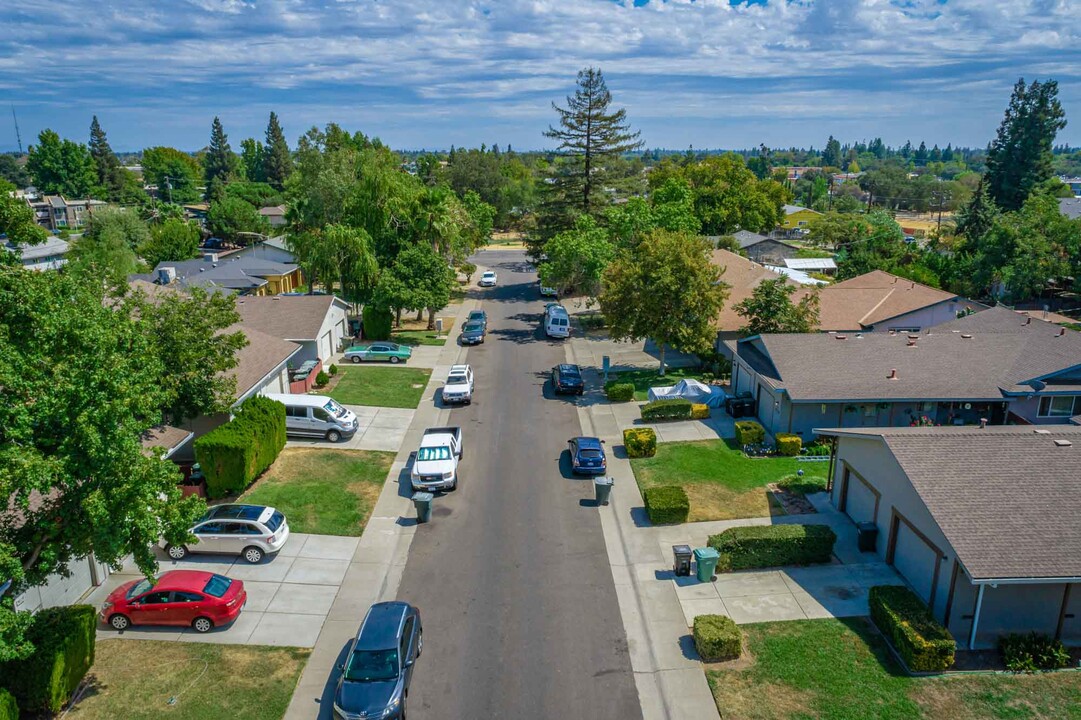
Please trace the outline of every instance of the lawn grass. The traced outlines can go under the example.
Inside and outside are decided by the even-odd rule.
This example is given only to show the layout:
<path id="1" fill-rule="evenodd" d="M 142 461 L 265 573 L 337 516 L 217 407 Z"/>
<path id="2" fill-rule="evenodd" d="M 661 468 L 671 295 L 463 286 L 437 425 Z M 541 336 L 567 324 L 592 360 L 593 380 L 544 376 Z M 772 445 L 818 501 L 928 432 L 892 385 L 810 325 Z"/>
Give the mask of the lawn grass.
<path id="1" fill-rule="evenodd" d="M 657 368 L 630 370 L 609 373 L 609 382 L 630 383 L 635 384 L 635 391 L 634 400 L 639 401 L 644 401 L 648 399 L 648 391 L 650 387 L 675 385 L 679 380 L 687 378 L 701 379 L 702 373 L 699 369 L 686 367 L 668 367 L 664 376 L 659 376 Z"/>
<path id="2" fill-rule="evenodd" d="M 88 676 L 90 684 L 80 700 L 66 716 L 72 720 L 155 720 L 161 718 L 176 720 L 277 720 L 283 716 L 310 653 L 308 649 L 280 647 L 242 646 L 199 643 L 109 639 L 97 641 L 95 662 Z"/>
<path id="3" fill-rule="evenodd" d="M 349 366 L 339 368 L 340 379 L 333 389 L 329 391 L 329 395 L 340 403 L 350 405 L 404 408 L 416 408 L 419 404 L 431 373 L 431 369 L 421 368 L 405 368 L 395 367 Z"/>
<path id="4" fill-rule="evenodd" d="M 767 484 L 778 481 L 803 469 L 806 477 L 826 475 L 826 463 L 800 463 L 793 457 L 749 458 L 738 449 L 734 439 L 659 443 L 655 457 L 630 460 L 640 490 L 659 485 L 682 485 L 690 498 L 689 522 L 768 516 L 772 514 L 783 514 L 766 488 Z"/>
<path id="5" fill-rule="evenodd" d="M 423 345 L 438 346 L 444 345 L 447 339 L 447 334 L 439 335 L 436 331 L 420 330 L 403 330 L 392 332 L 391 341 L 402 345 L 413 346 Z"/>
<path id="6" fill-rule="evenodd" d="M 1081 718 L 1081 673 L 1060 673 L 1040 675 L 961 675 L 916 678 L 905 676 L 889 654 L 881 637 L 865 618 L 847 618 L 742 625 L 752 660 L 739 669 L 707 670 L 707 677 L 722 717 L 744 720 L 776 720 L 786 718 L 829 720 L 899 720 L 943 718 L 970 720 L 989 718 Z"/>
<path id="7" fill-rule="evenodd" d="M 276 461 L 241 499 L 246 502 L 275 507 L 286 515 L 292 532 L 345 536 L 360 536 L 375 505 L 395 456 L 394 452 L 290 448 L 282 451 Z"/>

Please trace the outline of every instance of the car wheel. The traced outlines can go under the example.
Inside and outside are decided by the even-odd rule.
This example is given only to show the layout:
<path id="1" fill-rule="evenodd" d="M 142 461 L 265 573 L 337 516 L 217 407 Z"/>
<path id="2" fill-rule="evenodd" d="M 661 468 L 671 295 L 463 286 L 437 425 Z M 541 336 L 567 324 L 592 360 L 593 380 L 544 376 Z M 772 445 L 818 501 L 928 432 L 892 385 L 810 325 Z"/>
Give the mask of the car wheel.
<path id="1" fill-rule="evenodd" d="M 354 356 L 350 358 L 351 362 L 355 364 L 359 364 L 362 360 L 363 359 L 359 356 Z"/>
<path id="2" fill-rule="evenodd" d="M 390 363 L 393 364 L 397 364 L 401 361 L 400 360 L 397 356 L 394 356 L 390 357 Z"/>
<path id="3" fill-rule="evenodd" d="M 341 434 L 336 430 L 331 430 L 326 433 L 326 438 L 329 442 L 336 443 L 341 440 Z"/>
<path id="4" fill-rule="evenodd" d="M 130 619 L 121 614 L 114 614 L 109 619 L 109 625 L 118 631 L 125 631 L 130 625 Z"/>
<path id="5" fill-rule="evenodd" d="M 418 658 L 421 656 L 423 649 L 423 630 L 418 634 L 417 651 L 416 657 Z"/>
<path id="6" fill-rule="evenodd" d="M 166 554 L 173 560 L 182 560 L 187 556 L 188 552 L 187 548 L 183 545 L 178 545 L 168 544 L 165 549 Z"/>
<path id="7" fill-rule="evenodd" d="M 212 621 L 206 617 L 196 617 L 192 623 L 192 627 L 196 632 L 203 633 L 209 632 L 214 626 Z"/>
<path id="8" fill-rule="evenodd" d="M 246 561 L 251 564 L 257 564 L 263 559 L 264 553 L 261 549 L 255 546 L 249 546 L 243 551 L 243 556 Z"/>
<path id="9" fill-rule="evenodd" d="M 458 478 L 456 473 L 454 481 L 450 488 L 450 491 L 453 492 L 457 490 L 458 488 Z"/>

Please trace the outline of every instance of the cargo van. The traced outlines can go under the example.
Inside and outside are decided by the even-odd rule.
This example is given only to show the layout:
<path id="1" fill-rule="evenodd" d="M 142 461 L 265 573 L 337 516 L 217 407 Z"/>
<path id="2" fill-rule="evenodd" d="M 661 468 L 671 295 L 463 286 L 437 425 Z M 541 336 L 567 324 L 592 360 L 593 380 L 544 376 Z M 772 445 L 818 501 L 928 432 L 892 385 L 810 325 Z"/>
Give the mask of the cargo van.
<path id="1" fill-rule="evenodd" d="M 358 427 L 358 421 L 355 414 L 327 396 L 300 394 L 266 394 L 267 398 L 280 402 L 286 406 L 286 435 L 310 437 L 323 437 L 332 443 L 354 435 Z"/>
<path id="2" fill-rule="evenodd" d="M 544 324 L 547 337 L 552 338 L 569 338 L 570 332 L 569 317 L 566 310 L 562 305 L 554 304 L 546 308 Z"/>

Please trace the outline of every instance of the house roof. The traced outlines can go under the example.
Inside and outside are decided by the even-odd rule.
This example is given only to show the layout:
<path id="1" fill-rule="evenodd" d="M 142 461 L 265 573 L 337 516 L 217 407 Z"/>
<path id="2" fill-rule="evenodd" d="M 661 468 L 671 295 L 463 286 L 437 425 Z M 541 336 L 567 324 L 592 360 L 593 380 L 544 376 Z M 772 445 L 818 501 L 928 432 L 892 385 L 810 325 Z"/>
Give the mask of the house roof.
<path id="1" fill-rule="evenodd" d="M 240 323 L 227 329 L 226 332 L 242 331 L 249 341 L 247 346 L 236 352 L 237 365 L 226 374 L 236 380 L 236 398 L 241 401 L 254 391 L 261 381 L 300 351 L 301 346 L 293 342 L 286 341 Z"/>
<path id="2" fill-rule="evenodd" d="M 208 259 L 212 254 L 199 259 L 175 261 L 162 261 L 154 269 L 155 276 L 159 269 L 169 267 L 174 269 L 178 283 L 183 286 L 197 286 L 212 290 L 219 289 L 241 291 L 257 288 L 266 284 L 265 277 L 286 275 L 295 271 L 298 266 L 290 263 L 280 263 L 250 254 L 231 256 L 223 256 L 216 260 Z"/>
<path id="3" fill-rule="evenodd" d="M 193 432 L 167 425 L 159 425 L 144 432 L 141 441 L 143 448 L 149 450 L 156 448 L 165 449 L 162 459 L 166 459 L 193 437 Z"/>
<path id="4" fill-rule="evenodd" d="M 744 249 L 768 239 L 767 237 L 760 234 L 744 230 L 739 230 L 732 235 L 739 244 L 740 248 Z"/>
<path id="5" fill-rule="evenodd" d="M 294 296 L 241 297 L 236 299 L 236 309 L 241 316 L 243 325 L 282 339 L 302 341 L 313 341 L 318 339 L 319 332 L 332 305 L 343 302 L 332 295 L 298 295 Z"/>
<path id="6" fill-rule="evenodd" d="M 1038 311 L 1016 311 L 1003 306 L 995 306 L 983 311 L 937 325 L 928 330 L 932 333 L 957 332 L 968 333 L 1006 333 L 1010 334 L 1023 333 L 1043 334 L 1053 336 L 1059 334 L 1063 328 L 1056 324 L 1059 320 L 1051 320 L 1050 318 L 1060 318 L 1065 322 L 1075 322 L 1071 319 L 1049 312 L 1049 319 L 1043 319 L 1043 313 Z"/>
<path id="7" fill-rule="evenodd" d="M 49 235 L 43 243 L 31 245 L 24 243 L 16 245 L 8 243 L 6 247 L 10 250 L 19 252 L 21 260 L 26 261 L 40 259 L 55 255 L 62 255 L 67 253 L 69 249 L 69 243 L 57 237 Z"/>
<path id="8" fill-rule="evenodd" d="M 786 258 L 783 262 L 786 267 L 791 269 L 807 271 L 822 270 L 835 270 L 837 266 L 833 258 Z"/>
<path id="9" fill-rule="evenodd" d="M 782 208 L 786 216 L 805 211 L 808 211 L 813 213 L 818 214 L 817 212 L 805 207 L 796 205 L 786 204 Z"/>
<path id="10" fill-rule="evenodd" d="M 867 328 L 884 321 L 944 302 L 961 300 L 957 295 L 923 285 L 882 271 L 877 270 L 830 285 L 822 290 L 820 295 L 819 326 L 820 330 L 852 331 Z M 969 306 L 979 309 L 985 307 L 979 304 L 966 301 Z"/>
<path id="11" fill-rule="evenodd" d="M 263 207 L 258 210 L 259 214 L 263 216 L 284 216 L 286 209 L 282 204 L 277 206 L 271 206 Z"/>
<path id="12" fill-rule="evenodd" d="M 1081 218 L 1081 198 L 1060 198 L 1058 202 L 1061 213 L 1071 219 L 1076 219 Z"/>
<path id="13" fill-rule="evenodd" d="M 1036 428 L 1031 426 L 945 427 L 815 430 L 820 433 L 879 437 L 889 448 L 972 580 L 1067 578 L 1081 575 L 1081 427 L 1061 425 Z"/>
<path id="14" fill-rule="evenodd" d="M 715 319 L 714 326 L 722 332 L 734 332 L 746 325 L 746 319 L 735 311 L 734 306 L 752 295 L 754 288 L 764 280 L 776 279 L 783 276 L 768 269 L 764 266 L 727 250 L 718 250 L 712 251 L 711 260 L 713 264 L 725 268 L 720 280 L 729 286 L 729 295 L 722 309 Z M 799 283 L 788 279 L 788 284 L 799 288 Z"/>

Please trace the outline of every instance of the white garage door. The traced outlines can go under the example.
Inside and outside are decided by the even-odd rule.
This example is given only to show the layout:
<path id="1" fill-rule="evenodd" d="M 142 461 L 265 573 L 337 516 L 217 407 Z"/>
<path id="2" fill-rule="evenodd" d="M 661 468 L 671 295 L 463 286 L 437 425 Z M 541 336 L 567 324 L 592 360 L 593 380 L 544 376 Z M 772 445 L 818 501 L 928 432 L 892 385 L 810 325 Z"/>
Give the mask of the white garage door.
<path id="1" fill-rule="evenodd" d="M 876 498 L 870 488 L 854 475 L 850 474 L 847 485 L 847 497 L 845 506 L 846 512 L 854 522 L 874 521 Z"/>
<path id="2" fill-rule="evenodd" d="M 896 569 L 925 601 L 930 600 L 937 557 L 935 551 L 904 522 L 899 521 L 893 559 L 893 564 Z"/>
<path id="3" fill-rule="evenodd" d="M 320 348 L 320 358 L 323 362 L 328 364 L 333 356 L 333 347 L 331 337 L 331 331 L 327 331 L 321 339 L 319 344 Z"/>

